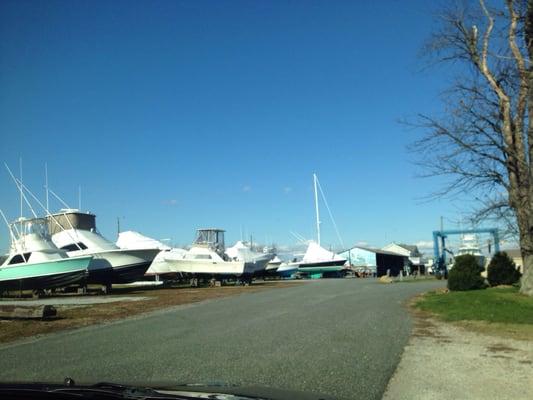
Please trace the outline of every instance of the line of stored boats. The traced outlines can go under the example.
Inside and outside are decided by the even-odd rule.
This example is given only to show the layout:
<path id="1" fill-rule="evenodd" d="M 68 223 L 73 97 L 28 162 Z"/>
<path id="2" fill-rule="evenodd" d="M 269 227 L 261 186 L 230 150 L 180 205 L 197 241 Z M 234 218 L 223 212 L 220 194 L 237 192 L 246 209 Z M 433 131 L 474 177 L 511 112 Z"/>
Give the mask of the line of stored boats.
<path id="1" fill-rule="evenodd" d="M 254 277 L 267 276 L 289 277 L 297 272 L 304 274 L 330 274 L 342 271 L 347 260 L 321 247 L 319 243 L 311 241 L 301 261 L 284 262 L 277 256 L 274 249 L 265 248 L 261 251 L 254 250 L 250 244 L 239 240 L 233 247 L 225 248 L 224 230 L 215 228 L 198 229 L 196 237 L 189 249 L 174 248 L 134 231 L 121 232 L 116 243 L 107 240 L 98 231 L 94 214 L 77 209 L 65 208 L 52 214 L 19 179 L 13 178 L 23 198 L 33 214 L 32 218 L 20 218 L 10 223 L 4 213 L 0 212 L 9 229 L 11 241 L 9 253 L 0 268 L 0 294 L 11 291 L 30 290 L 37 294 L 68 287 L 76 287 L 83 292 L 89 284 L 99 284 L 107 294 L 114 284 L 125 284 L 143 280 L 154 276 L 156 280 L 175 279 L 190 279 L 191 284 L 197 284 L 199 280 L 218 279 L 234 279 L 248 284 Z M 44 216 L 38 216 L 28 199 L 29 195 L 43 208 Z"/>

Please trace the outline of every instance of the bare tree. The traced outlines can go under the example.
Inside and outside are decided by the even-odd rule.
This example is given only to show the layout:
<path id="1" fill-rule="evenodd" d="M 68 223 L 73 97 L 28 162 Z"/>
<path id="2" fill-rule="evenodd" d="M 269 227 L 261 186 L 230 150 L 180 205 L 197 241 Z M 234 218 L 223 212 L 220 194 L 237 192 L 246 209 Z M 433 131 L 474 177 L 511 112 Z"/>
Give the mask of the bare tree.
<path id="1" fill-rule="evenodd" d="M 477 218 L 504 218 L 510 228 L 516 227 L 524 264 L 524 271 L 521 283 L 521 292 L 533 296 L 533 65 L 533 0 L 502 0 L 501 8 L 489 7 L 484 0 L 478 2 L 466 2 L 460 7 L 443 11 L 439 16 L 440 26 L 424 49 L 437 62 L 453 64 L 459 72 L 457 79 L 444 94 L 444 109 L 441 116 L 420 115 L 415 124 L 423 129 L 424 134 L 414 145 L 426 175 L 448 177 L 448 183 L 438 195 L 453 193 L 467 193 L 479 199 L 483 205 L 476 213 Z"/>

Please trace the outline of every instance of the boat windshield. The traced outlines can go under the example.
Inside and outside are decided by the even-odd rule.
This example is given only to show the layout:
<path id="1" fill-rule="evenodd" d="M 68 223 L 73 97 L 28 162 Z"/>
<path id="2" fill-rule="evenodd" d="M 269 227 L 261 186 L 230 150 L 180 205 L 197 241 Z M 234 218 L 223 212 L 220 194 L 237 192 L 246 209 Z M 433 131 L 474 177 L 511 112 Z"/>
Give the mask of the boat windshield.
<path id="1" fill-rule="evenodd" d="M 197 235 L 194 244 L 201 245 L 213 246 L 219 248 L 224 248 L 224 231 L 219 229 L 201 229 L 197 231 Z"/>

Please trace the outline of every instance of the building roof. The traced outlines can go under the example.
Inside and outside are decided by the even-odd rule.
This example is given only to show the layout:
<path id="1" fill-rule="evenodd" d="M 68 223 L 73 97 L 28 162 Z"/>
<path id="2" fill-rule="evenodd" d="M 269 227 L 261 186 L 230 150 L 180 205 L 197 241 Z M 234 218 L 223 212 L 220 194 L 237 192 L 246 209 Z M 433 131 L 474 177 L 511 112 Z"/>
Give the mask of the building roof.
<path id="1" fill-rule="evenodd" d="M 400 243 L 393 242 L 383 247 L 386 251 L 393 251 L 401 253 L 405 252 L 409 252 L 409 257 L 420 257 L 421 255 L 420 251 L 416 245 L 411 245 Z"/>
<path id="2" fill-rule="evenodd" d="M 410 251 L 413 255 L 419 255 L 420 253 L 417 246 L 415 245 L 411 245 L 398 243 L 397 245 L 405 249 Z"/>
<path id="3" fill-rule="evenodd" d="M 344 251 L 348 251 L 353 249 L 356 248 L 371 252 L 378 254 L 392 255 L 393 256 L 403 257 L 407 258 L 407 256 L 402 255 L 395 252 L 393 252 L 376 248 L 359 246 L 353 246 L 353 247 L 346 250 Z"/>
<path id="4" fill-rule="evenodd" d="M 409 245 L 407 244 L 397 243 L 397 245 L 404 248 L 405 249 L 412 251 L 417 251 L 418 249 L 416 245 Z"/>

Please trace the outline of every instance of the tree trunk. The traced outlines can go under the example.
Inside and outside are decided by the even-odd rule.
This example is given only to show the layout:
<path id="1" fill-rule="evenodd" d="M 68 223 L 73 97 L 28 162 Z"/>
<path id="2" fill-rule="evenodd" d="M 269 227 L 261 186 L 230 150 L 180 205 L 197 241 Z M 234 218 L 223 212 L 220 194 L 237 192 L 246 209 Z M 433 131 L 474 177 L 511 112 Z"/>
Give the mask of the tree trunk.
<path id="1" fill-rule="evenodd" d="M 520 229 L 520 240 L 523 263 L 523 275 L 521 279 L 521 285 L 520 292 L 533 297 L 533 202 L 533 130 L 533 38 L 533 0 L 528 0 L 525 25 L 525 40 L 529 59 L 528 78 L 528 103 L 527 107 L 528 119 L 527 133 L 529 149 L 529 173 L 530 183 L 528 201 L 529 210 L 530 210 L 527 223 L 527 231 L 523 232 Z"/>
<path id="2" fill-rule="evenodd" d="M 530 197 L 527 192 L 519 194 L 521 190 L 510 190 L 510 199 L 516 212 L 517 222 L 518 224 L 520 249 L 523 262 L 523 267 L 522 276 L 520 284 L 520 292 L 529 296 L 533 296 L 533 234 L 532 215 L 530 201 Z M 530 190 L 533 185 L 530 185 Z"/>
<path id="3" fill-rule="evenodd" d="M 520 291 L 521 293 L 529 296 L 533 296 L 533 253 L 522 254 L 523 262 L 523 275 L 521 279 L 521 284 Z"/>

